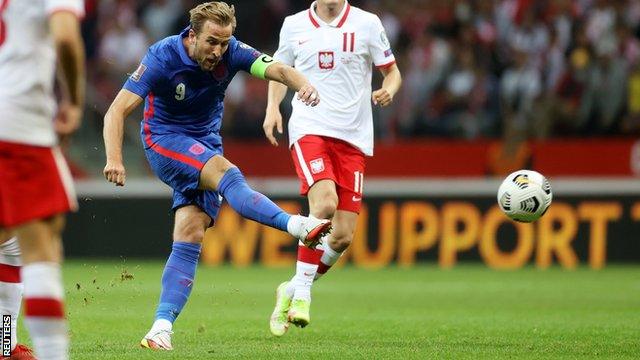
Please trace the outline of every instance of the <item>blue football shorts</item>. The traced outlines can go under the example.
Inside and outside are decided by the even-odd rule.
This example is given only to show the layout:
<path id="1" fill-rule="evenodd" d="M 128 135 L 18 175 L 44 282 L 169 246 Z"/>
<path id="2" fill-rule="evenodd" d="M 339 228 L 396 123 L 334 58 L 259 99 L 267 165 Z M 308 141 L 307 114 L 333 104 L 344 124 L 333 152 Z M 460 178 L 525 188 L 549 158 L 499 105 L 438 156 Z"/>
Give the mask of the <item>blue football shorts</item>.
<path id="1" fill-rule="evenodd" d="M 183 134 L 171 133 L 172 134 L 151 135 L 151 139 L 143 137 L 143 141 L 145 145 L 145 154 L 152 169 L 158 178 L 173 189 L 173 210 L 189 205 L 196 205 L 211 217 L 213 223 L 218 215 L 222 199 L 217 191 L 207 191 L 198 189 L 200 173 L 207 161 L 216 155 L 223 155 L 221 137 L 213 135 L 202 138 L 194 138 Z"/>

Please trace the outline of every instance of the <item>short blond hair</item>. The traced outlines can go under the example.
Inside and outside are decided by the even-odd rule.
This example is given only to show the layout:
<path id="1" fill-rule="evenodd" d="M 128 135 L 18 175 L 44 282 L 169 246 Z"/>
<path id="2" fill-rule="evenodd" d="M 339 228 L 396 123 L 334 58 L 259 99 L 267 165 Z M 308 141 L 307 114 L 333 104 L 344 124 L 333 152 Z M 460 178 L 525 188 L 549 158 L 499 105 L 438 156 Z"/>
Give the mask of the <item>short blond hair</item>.
<path id="1" fill-rule="evenodd" d="M 221 1 L 213 1 L 209 2 L 206 2 L 199 5 L 189 11 L 191 28 L 198 34 L 200 33 L 206 21 L 212 21 L 217 24 L 224 27 L 228 26 L 230 23 L 232 26 L 232 31 L 235 31 L 236 24 L 235 11 L 234 6 Z"/>

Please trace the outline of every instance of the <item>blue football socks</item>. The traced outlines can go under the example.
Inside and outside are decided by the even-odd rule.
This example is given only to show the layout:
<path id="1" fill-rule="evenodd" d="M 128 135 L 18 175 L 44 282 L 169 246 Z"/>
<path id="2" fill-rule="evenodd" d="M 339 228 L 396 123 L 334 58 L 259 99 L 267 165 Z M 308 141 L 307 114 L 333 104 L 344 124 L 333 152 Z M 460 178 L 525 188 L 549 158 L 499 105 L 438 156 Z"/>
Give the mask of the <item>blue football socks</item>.
<path id="1" fill-rule="evenodd" d="M 239 169 L 234 167 L 228 170 L 222 178 L 218 186 L 218 192 L 225 198 L 232 208 L 244 217 L 275 228 L 279 229 L 283 231 L 287 231 L 287 224 L 291 216 L 285 212 L 268 198 L 264 195 L 251 189 Z"/>
<path id="2" fill-rule="evenodd" d="M 166 263 L 162 278 L 162 289 L 159 304 L 156 313 L 156 320 L 160 319 L 164 319 L 173 323 L 182 310 L 187 301 L 192 289 L 195 274 L 201 249 L 201 244 L 188 243 L 184 242 L 173 242 L 172 251 Z"/>

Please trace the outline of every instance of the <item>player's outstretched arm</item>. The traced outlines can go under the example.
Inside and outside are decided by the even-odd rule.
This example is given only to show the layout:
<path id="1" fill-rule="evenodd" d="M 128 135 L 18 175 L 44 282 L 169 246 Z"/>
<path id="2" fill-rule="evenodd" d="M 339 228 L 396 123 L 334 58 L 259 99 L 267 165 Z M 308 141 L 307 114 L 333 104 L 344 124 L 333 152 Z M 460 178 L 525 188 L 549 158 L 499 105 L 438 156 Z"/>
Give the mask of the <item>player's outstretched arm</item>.
<path id="1" fill-rule="evenodd" d="M 57 133 L 63 136 L 73 133 L 80 125 L 84 103 L 85 85 L 85 67 L 84 46 L 80 30 L 79 16 L 70 11 L 59 11 L 53 13 L 49 19 L 49 27 L 55 46 L 58 63 L 58 76 L 63 95 L 63 99 L 59 107 L 57 116 L 53 122 Z"/>
<path id="2" fill-rule="evenodd" d="M 106 114 L 104 120 L 103 136 L 105 145 L 106 157 L 106 164 L 103 173 L 107 181 L 114 183 L 118 186 L 124 186 L 126 178 L 125 170 L 122 157 L 122 149 L 124 125 L 124 121 L 127 117 L 136 107 L 140 105 L 143 99 L 136 94 L 123 88 L 117 95 Z"/>
<path id="3" fill-rule="evenodd" d="M 393 101 L 393 99 L 398 90 L 400 89 L 402 81 L 401 74 L 396 64 L 394 64 L 387 68 L 380 69 L 382 74 L 383 74 L 384 78 L 381 89 L 377 90 L 372 93 L 372 100 L 375 105 L 386 106 L 390 105 Z"/>
<path id="4" fill-rule="evenodd" d="M 307 105 L 315 106 L 320 102 L 320 98 L 316 89 L 312 86 L 304 75 L 290 66 L 276 62 L 266 68 L 264 75 L 266 79 L 276 81 L 287 86 L 289 88 L 297 92 L 297 98 Z"/>
<path id="5" fill-rule="evenodd" d="M 263 123 L 263 129 L 267 138 L 273 146 L 278 146 L 278 143 L 274 133 L 274 128 L 276 128 L 279 134 L 283 134 L 282 116 L 280 112 L 280 105 L 286 94 L 287 89 L 286 85 L 280 83 L 275 81 L 269 81 L 268 99 L 264 122 Z"/>

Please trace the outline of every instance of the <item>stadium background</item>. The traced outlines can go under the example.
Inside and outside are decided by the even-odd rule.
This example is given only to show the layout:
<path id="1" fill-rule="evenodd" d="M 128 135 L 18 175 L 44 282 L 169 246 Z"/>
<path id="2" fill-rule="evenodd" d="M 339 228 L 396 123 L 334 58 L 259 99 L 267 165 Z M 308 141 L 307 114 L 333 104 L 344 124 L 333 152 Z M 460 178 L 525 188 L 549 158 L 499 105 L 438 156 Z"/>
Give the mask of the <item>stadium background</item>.
<path id="1" fill-rule="evenodd" d="M 640 258 L 640 183 L 640 38 L 640 0 L 509 0 L 355 1 L 350 2 L 379 15 L 386 29 L 405 81 L 391 108 L 374 108 L 376 155 L 367 162 L 364 212 L 352 247 L 342 261 L 369 268 L 427 262 L 450 268 L 459 261 L 478 260 L 493 268 L 519 268 L 528 264 L 544 268 L 556 264 L 569 269 L 583 264 L 598 269 L 611 262 L 638 262 Z M 101 135 L 102 118 L 112 98 L 152 42 L 181 30 L 188 23 L 187 12 L 197 1 L 174 0 L 132 1 L 87 0 L 83 31 L 87 47 L 88 77 L 86 117 L 81 131 L 64 147 L 77 181 L 81 211 L 70 216 L 65 238 L 67 257 L 163 258 L 170 250 L 172 220 L 168 188 L 155 179 L 148 168 L 139 139 L 139 113 L 131 116 L 126 126 L 124 150 L 128 179 L 126 188 L 113 188 L 100 177 L 105 158 Z M 223 130 L 226 156 L 243 170 L 252 184 L 291 211 L 306 212 L 286 146 L 272 148 L 263 137 L 261 126 L 266 102 L 266 82 L 238 74 L 227 92 Z M 207 233 L 203 262 L 209 264 L 285 266 L 295 262 L 294 239 L 244 220 L 225 207 L 216 227 Z M 513 224 L 500 214 L 494 199 L 501 176 L 519 168 L 532 168 L 548 176 L 555 191 L 554 204 L 542 220 L 534 225 Z M 234 1 L 238 22 L 236 37 L 267 53 L 274 53 L 283 17 L 307 7 L 311 1 L 291 0 Z M 286 115 L 291 109 L 286 99 L 281 106 Z"/>

